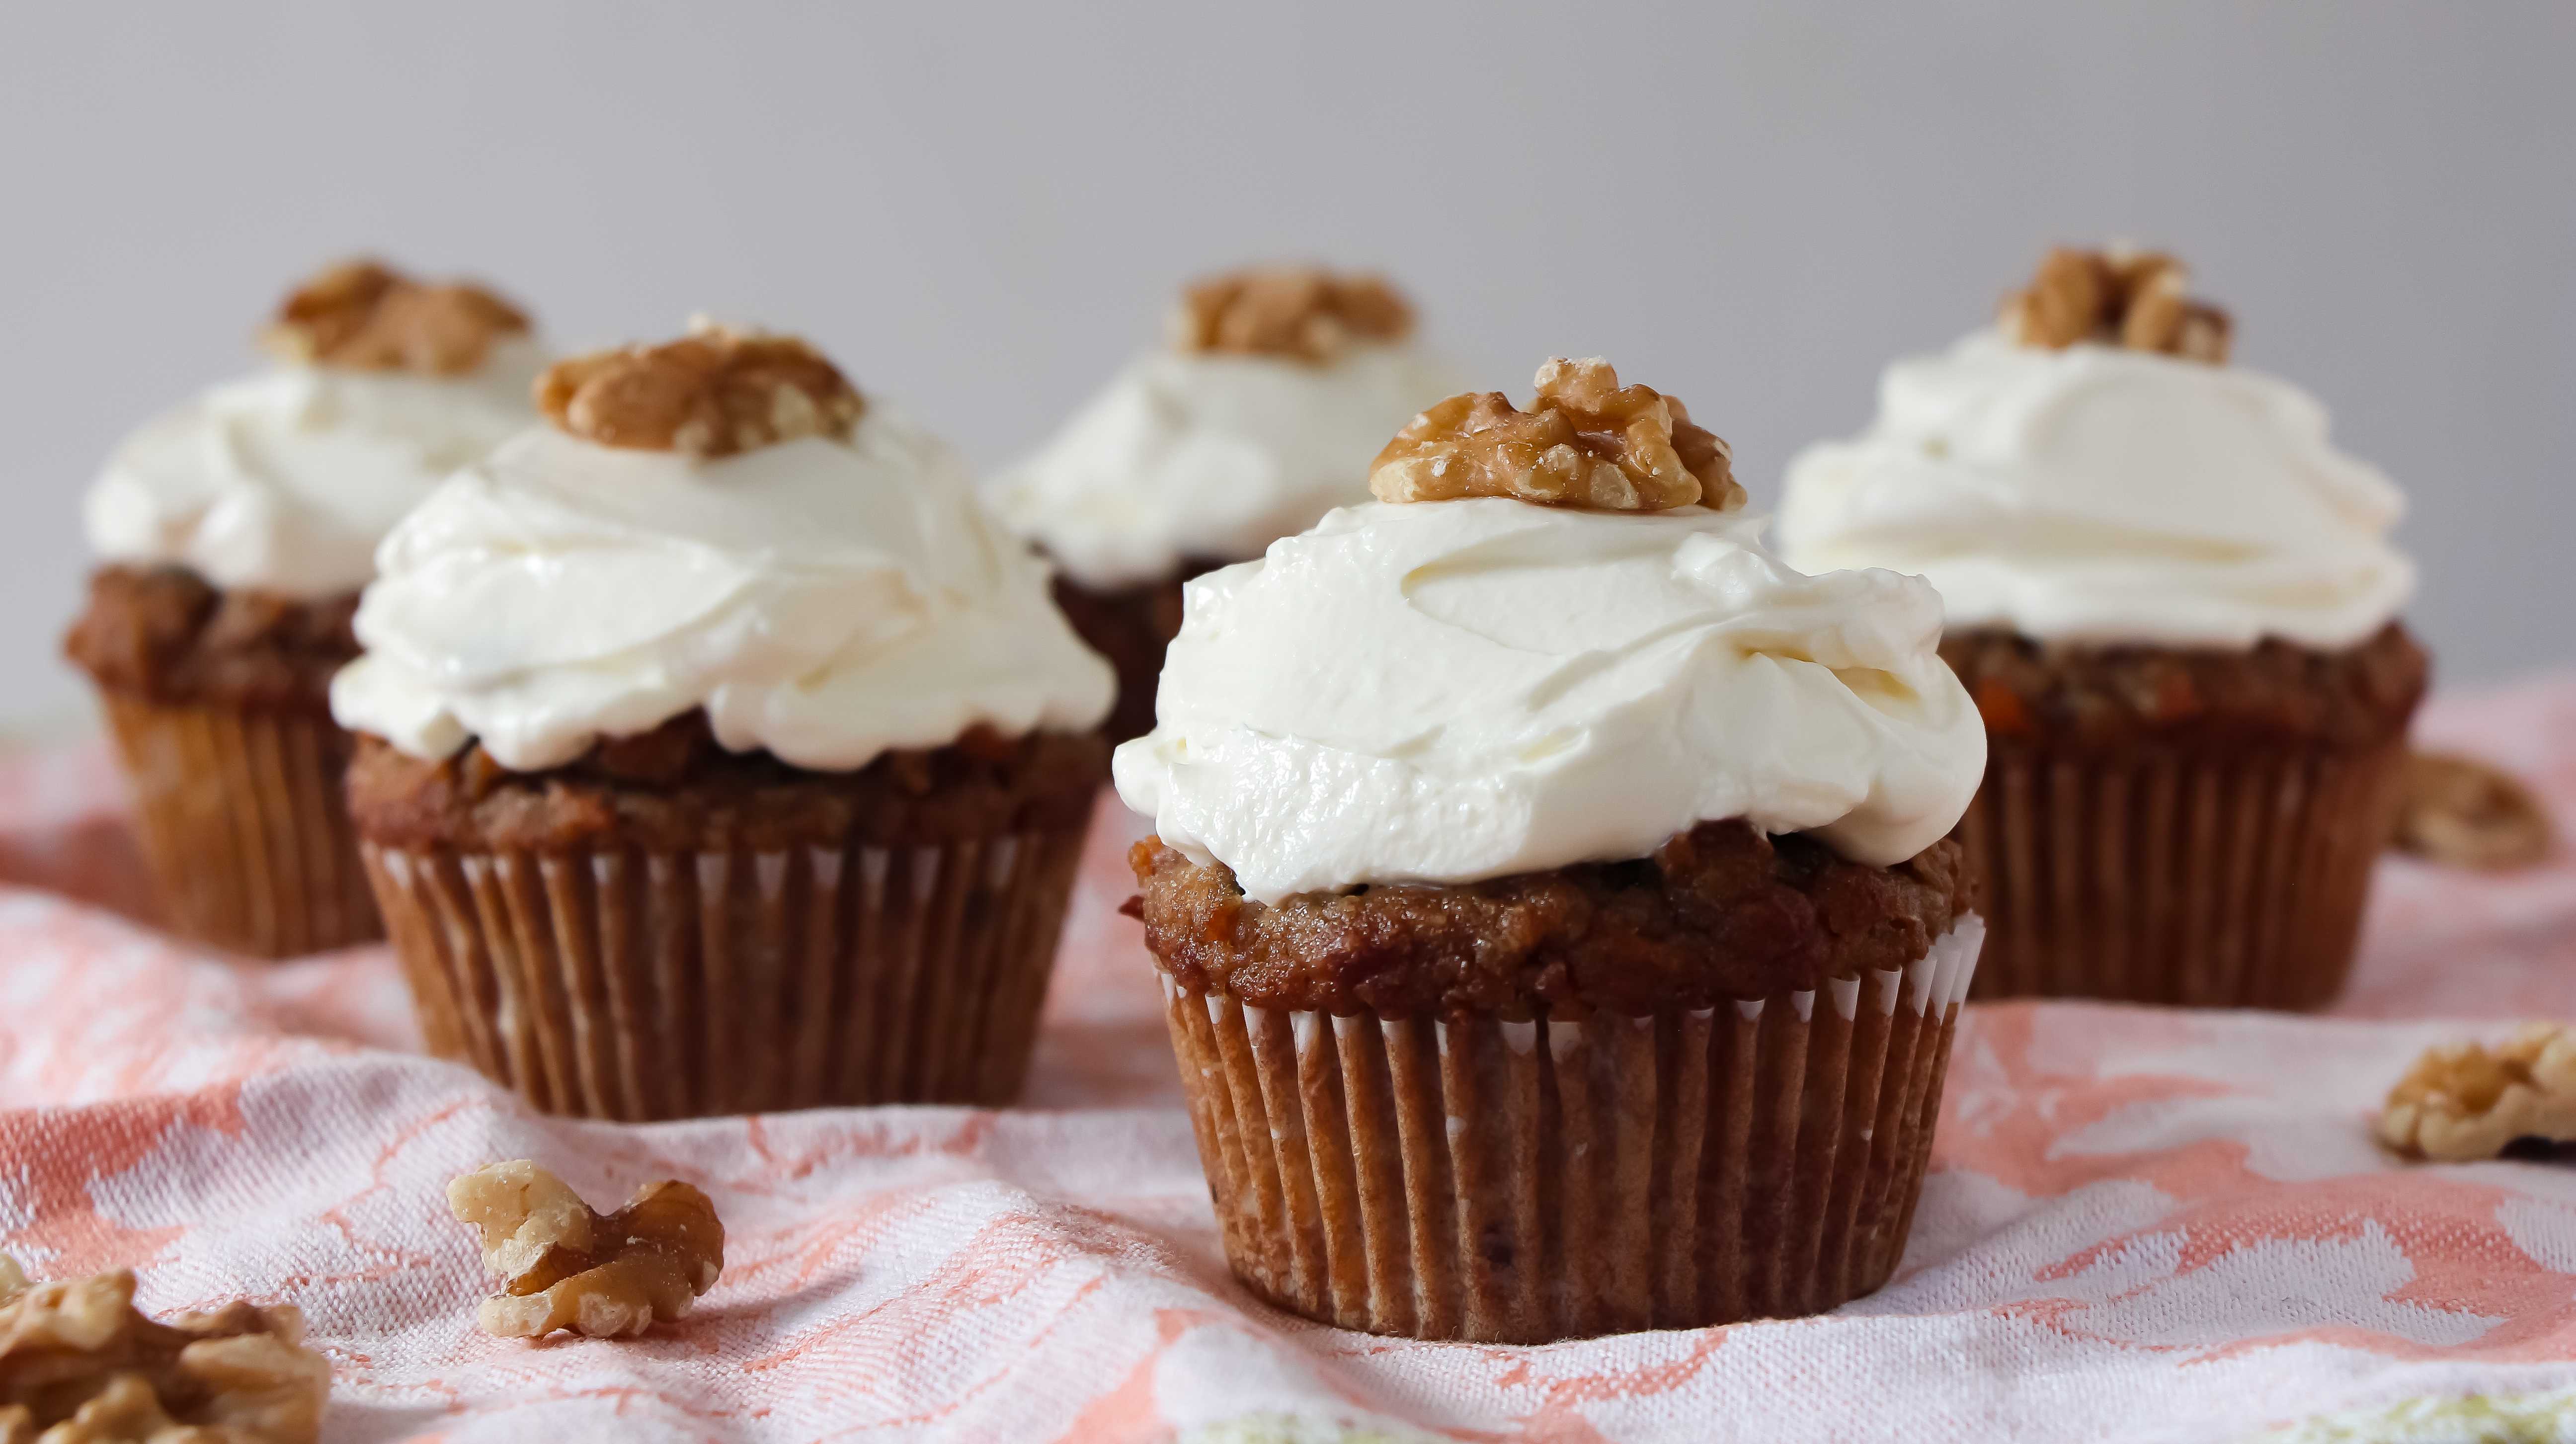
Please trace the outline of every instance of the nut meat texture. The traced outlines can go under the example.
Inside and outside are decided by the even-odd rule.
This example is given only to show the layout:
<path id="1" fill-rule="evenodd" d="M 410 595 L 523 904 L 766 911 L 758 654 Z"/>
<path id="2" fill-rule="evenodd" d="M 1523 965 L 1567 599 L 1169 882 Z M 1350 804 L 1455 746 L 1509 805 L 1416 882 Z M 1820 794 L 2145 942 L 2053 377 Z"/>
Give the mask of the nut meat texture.
<path id="1" fill-rule="evenodd" d="M 677 1180 L 647 1184 L 616 1214 L 598 1215 L 554 1175 L 525 1160 L 495 1164 L 451 1181 L 447 1194 L 456 1217 L 480 1228 L 487 1267 L 505 1280 L 504 1293 L 484 1300 L 478 1310 L 478 1325 L 494 1336 L 534 1338 L 565 1328 L 593 1337 L 639 1336 L 657 1319 L 676 1321 L 715 1283 L 722 1269 L 723 1228 L 706 1194 Z"/>
<path id="2" fill-rule="evenodd" d="M 1620 511 L 1656 511 L 1697 503 L 1722 512 L 1742 507 L 1747 495 L 1731 476 L 1731 451 L 1722 439 L 1692 423 L 1682 402 L 1641 385 L 1622 386 L 1607 360 L 1554 358 L 1538 369 L 1532 410 L 1520 412 L 1503 393 L 1461 393 L 1421 413 L 1389 442 L 1372 464 L 1370 490 L 1384 502 L 1417 502 L 1479 497 L 1509 497 L 1538 504 Z"/>
<path id="3" fill-rule="evenodd" d="M 2494 1051 L 2476 1043 L 2447 1044 L 2427 1050 L 2388 1096 L 2378 1129 L 2383 1143 L 2402 1152 L 2439 1161 L 2467 1161 L 2496 1158 L 2516 1139 L 2533 1138 L 2576 1143 L 2576 1033 L 2559 1024 L 2532 1021 Z"/>
<path id="4" fill-rule="evenodd" d="M 2545 859 L 2555 846 L 2554 830 L 2546 810 L 2529 788 L 2508 772 L 2470 758 L 2415 752 L 2408 758 L 2402 786 L 2396 837 L 2397 846 L 2435 862 L 2455 866 L 2500 870 L 2531 866 Z"/>
<path id="5" fill-rule="evenodd" d="M 348 262 L 325 270 L 290 295 L 260 338 L 269 351 L 289 361 L 357 370 L 400 371 L 439 376 L 465 375 L 480 369 L 496 339 L 528 333 L 529 321 L 521 311 L 484 288 L 462 283 L 431 285 L 411 279 L 373 260 Z"/>
<path id="6" fill-rule="evenodd" d="M 537 382 L 537 405 L 558 427 L 573 435 L 611 448 L 673 451 L 702 458 L 719 458 L 816 435 L 846 441 L 864 410 L 864 399 L 833 364 L 800 338 L 737 331 L 699 320 L 685 338 L 657 346 L 638 345 L 566 360 L 550 368 Z"/>
<path id="7" fill-rule="evenodd" d="M 1339 276 L 1319 268 L 1252 268 L 1192 284 L 1186 291 L 1172 321 L 1172 341 L 1178 350 L 1283 358 L 1313 364 L 1330 362 L 1356 341 L 1399 341 L 1411 332 L 1415 320 L 1411 307 L 1387 282 L 1376 276 Z"/>
<path id="8" fill-rule="evenodd" d="M 308 1444 L 317 1438 L 332 1376 L 328 1361 L 301 1344 L 303 1321 L 297 1308 L 233 1302 L 213 1313 L 181 1313 L 165 1323 L 150 1320 L 133 1307 L 135 1275 L 123 1269 L 81 1279 L 30 1285 L 14 1261 L 0 1256 L 0 1444 Z"/>
<path id="9" fill-rule="evenodd" d="M 2187 270 L 2171 255 L 2118 248 L 2093 252 L 2060 247 L 2049 250 L 2029 288 L 2008 295 L 2003 308 L 2003 330 L 2020 344 L 2060 349 L 2087 340 L 2222 365 L 2228 360 L 2232 325 L 2226 311 L 2187 298 Z"/>

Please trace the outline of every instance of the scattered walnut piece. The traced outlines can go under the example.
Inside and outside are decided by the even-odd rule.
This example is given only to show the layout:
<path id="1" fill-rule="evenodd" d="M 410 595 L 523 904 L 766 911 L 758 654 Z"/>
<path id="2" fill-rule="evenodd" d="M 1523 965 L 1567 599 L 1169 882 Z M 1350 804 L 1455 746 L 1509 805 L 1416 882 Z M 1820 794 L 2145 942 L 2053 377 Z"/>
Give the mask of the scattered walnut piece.
<path id="1" fill-rule="evenodd" d="M 1409 304 L 1383 279 L 1373 275 L 1339 276 L 1319 268 L 1253 268 L 1195 283 L 1186 290 L 1172 321 L 1173 342 L 1179 350 L 1282 357 L 1317 364 L 1331 361 L 1355 341 L 1396 341 L 1410 334 L 1415 320 Z"/>
<path id="2" fill-rule="evenodd" d="M 537 384 L 537 404 L 561 429 L 609 447 L 675 451 L 703 458 L 723 457 L 816 435 L 847 440 L 864 409 L 864 400 L 832 363 L 800 338 L 730 330 L 700 319 L 686 338 L 656 346 L 638 345 L 561 361 L 542 375 Z"/>
<path id="3" fill-rule="evenodd" d="M 2464 757 L 2416 752 L 2409 756 L 2404 774 L 2395 840 L 2399 847 L 2442 864 L 2496 870 L 2529 866 L 2543 860 L 2554 848 L 2553 828 L 2545 808 L 2526 785 L 2502 769 Z"/>
<path id="4" fill-rule="evenodd" d="M 1699 502 L 1720 511 L 1742 507 L 1747 495 L 1730 475 L 1731 451 L 1722 439 L 1692 423 L 1682 402 L 1641 385 L 1622 386 L 1607 360 L 1554 358 L 1538 370 L 1533 410 L 1521 412 L 1501 393 L 1461 393 L 1421 413 L 1389 442 L 1372 464 L 1370 488 L 1381 501 L 1410 502 L 1500 495 L 1540 504 L 1651 512 Z"/>
<path id="5" fill-rule="evenodd" d="M 182 1313 L 161 1324 L 133 1308 L 134 1275 L 124 1269 L 81 1279 L 30 1285 L 13 1261 L 0 1257 L 0 1444 L 80 1444 L 139 1441 L 143 1444 L 308 1444 L 317 1438 L 332 1375 L 327 1360 L 301 1345 L 303 1322 L 298 1309 L 237 1301 L 212 1314 Z"/>
<path id="6" fill-rule="evenodd" d="M 707 1195 L 689 1184 L 669 1180 L 646 1185 L 617 1213 L 599 1216 L 555 1176 L 525 1160 L 492 1165 L 452 1181 L 447 1192 L 456 1217 L 480 1227 L 487 1266 L 506 1281 L 504 1293 L 484 1300 L 478 1311 L 479 1326 L 494 1336 L 532 1338 L 565 1328 L 593 1337 L 640 1336 L 656 1319 L 679 1320 L 716 1281 L 722 1268 L 723 1228 Z"/>
<path id="7" fill-rule="evenodd" d="M 530 324 L 522 312 L 489 291 L 470 284 L 429 285 L 406 277 L 379 263 L 362 259 L 329 268 L 291 294 L 260 338 L 268 349 L 287 360 L 360 370 L 403 371 L 442 376 L 464 375 L 479 369 L 497 338 L 527 333 Z"/>
<path id="8" fill-rule="evenodd" d="M 2382 1141 L 2400 1152 L 2442 1161 L 2469 1161 L 2496 1157 L 2518 1138 L 2538 1138 L 2558 1142 L 2576 1141 L 2576 1033 L 2557 1023 L 2531 1022 L 2493 1052 L 2474 1042 L 2429 1048 L 2390 1093 L 2378 1127 Z"/>
<path id="9" fill-rule="evenodd" d="M 2223 365 L 2228 358 L 2232 324 L 2224 310 L 2188 299 L 2186 269 L 2165 253 L 2118 248 L 2087 252 L 2058 246 L 2049 251 L 2029 287 L 2007 296 L 2002 312 L 2005 331 L 2022 344 L 2058 349 L 2089 340 Z"/>

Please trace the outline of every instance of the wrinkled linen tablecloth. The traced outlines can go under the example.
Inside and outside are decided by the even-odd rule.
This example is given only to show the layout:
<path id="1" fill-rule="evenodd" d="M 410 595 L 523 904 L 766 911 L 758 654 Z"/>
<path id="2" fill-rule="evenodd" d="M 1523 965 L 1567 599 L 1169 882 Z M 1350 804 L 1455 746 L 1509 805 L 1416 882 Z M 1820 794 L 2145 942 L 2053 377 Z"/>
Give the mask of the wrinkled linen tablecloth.
<path id="1" fill-rule="evenodd" d="M 1031 1088 L 1021 1109 L 876 1108 L 627 1127 L 542 1118 L 463 1067 L 423 1058 L 395 966 L 380 946 L 273 967 L 227 962 L 156 933 L 109 762 L 95 745 L 0 760 L 0 1247 L 43 1279 L 132 1264 L 148 1310 L 205 1307 L 234 1296 L 299 1304 L 337 1373 L 326 1438 L 1220 1440 L 2215 1440 L 2286 1429 L 2290 1438 L 2476 1438 L 2475 1420 L 2518 1420 L 2516 1438 L 2576 1438 L 2576 1171 L 2542 1162 L 2406 1167 L 2373 1146 L 2375 1105 L 2422 1047 L 2531 1016 L 2576 1017 L 2576 856 L 2502 878 L 2384 862 L 2357 977 L 2334 1017 L 2307 1018 L 2063 1004 L 1972 1006 L 1960 1028 L 1931 1173 L 1903 1268 L 1887 1288 L 1825 1317 L 1522 1347 L 1419 1343 L 1341 1332 L 1280 1314 L 1236 1286 L 1225 1267 L 1137 926 L 1113 911 L 1131 890 L 1120 855 L 1139 825 L 1106 798 L 1061 957 Z M 473 1235 L 447 1214 L 444 1182 L 483 1162 L 535 1157 L 603 1206 L 662 1176 L 706 1188 L 728 1227 L 726 1271 L 692 1317 L 636 1342 L 491 1340 L 471 1323 L 486 1285 Z M 2563 836 L 2576 832 L 2576 674 L 2436 700 L 2418 736 L 2512 766 L 2549 795 Z"/>

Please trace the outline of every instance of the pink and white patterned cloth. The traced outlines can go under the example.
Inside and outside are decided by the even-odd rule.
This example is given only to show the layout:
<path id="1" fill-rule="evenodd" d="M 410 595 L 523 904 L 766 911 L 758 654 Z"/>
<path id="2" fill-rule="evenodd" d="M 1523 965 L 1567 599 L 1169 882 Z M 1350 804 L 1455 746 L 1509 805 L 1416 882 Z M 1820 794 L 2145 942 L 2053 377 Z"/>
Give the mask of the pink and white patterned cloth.
<path id="1" fill-rule="evenodd" d="M 1931 1174 L 1904 1266 L 1890 1287 L 1825 1317 L 1524 1347 L 1416 1343 L 1324 1329 L 1257 1303 L 1227 1273 L 1136 925 L 1117 915 L 1132 820 L 1107 801 L 1069 928 L 1029 1097 L 1014 1111 L 886 1107 L 629 1127 L 542 1118 L 466 1069 L 419 1056 L 406 995 L 381 946 L 268 968 L 214 958 L 154 931 L 112 771 L 95 746 L 0 760 L 0 1240 L 39 1279 L 133 1264 L 148 1310 L 202 1307 L 235 1296 L 299 1304 L 337 1373 L 327 1439 L 1547 1440 L 2214 1440 L 2280 1430 L 2283 1438 L 2470 1438 L 2506 1419 L 2526 1438 L 2576 1438 L 2576 1172 L 2541 1162 L 2406 1167 L 2373 1146 L 2375 1105 L 2420 1048 L 2533 1016 L 2576 1017 L 2576 849 L 2533 871 L 2497 878 L 2384 862 L 2358 977 L 2334 1017 L 2306 1018 L 2062 1004 L 1975 1006 L 1960 1029 Z M 486 1285 L 473 1235 L 447 1214 L 444 1182 L 483 1162 L 535 1157 L 603 1206 L 662 1176 L 706 1188 L 728 1225 L 728 1267 L 692 1317 L 635 1342 L 492 1340 L 471 1323 Z M 2513 767 L 2551 798 L 2562 835 L 2576 835 L 2576 674 L 2437 700 L 2418 735 Z"/>

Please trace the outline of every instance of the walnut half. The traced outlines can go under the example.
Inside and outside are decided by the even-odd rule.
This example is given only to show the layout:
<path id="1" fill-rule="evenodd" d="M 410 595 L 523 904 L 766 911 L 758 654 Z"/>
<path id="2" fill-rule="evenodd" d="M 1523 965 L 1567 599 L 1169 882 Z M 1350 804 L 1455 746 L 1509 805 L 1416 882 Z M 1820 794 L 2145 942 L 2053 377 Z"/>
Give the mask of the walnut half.
<path id="1" fill-rule="evenodd" d="M 564 1328 L 594 1337 L 640 1336 L 656 1319 L 679 1320 L 716 1281 L 722 1268 L 723 1228 L 706 1194 L 677 1180 L 647 1184 L 617 1213 L 600 1216 L 555 1176 L 525 1160 L 495 1164 L 451 1181 L 447 1194 L 455 1216 L 480 1228 L 487 1267 L 505 1280 L 505 1292 L 482 1301 L 477 1323 L 494 1336 L 534 1338 Z"/>
<path id="2" fill-rule="evenodd" d="M 2495 1158 L 2518 1138 L 2538 1138 L 2558 1142 L 2576 1141 L 2576 1033 L 2559 1024 L 2533 1021 L 2494 1051 L 2472 1042 L 2429 1048 L 2389 1094 L 2379 1125 L 2381 1141 L 2402 1152 L 2445 1162 Z"/>
<path id="3" fill-rule="evenodd" d="M 2059 247 L 2050 249 L 2029 287 L 2007 296 L 2003 310 L 2003 329 L 2021 344 L 2060 349 L 2087 340 L 2219 364 L 2227 362 L 2232 325 L 2225 311 L 2187 298 L 2187 270 L 2169 254 L 2120 248 L 2092 252 Z"/>
<path id="4" fill-rule="evenodd" d="M 702 319 L 692 323 L 691 335 L 670 343 L 595 353 L 557 363 L 538 379 L 537 404 L 556 425 L 575 436 L 616 448 L 674 451 L 703 458 L 723 457 L 816 435 L 847 441 L 864 408 L 863 399 L 834 365 L 800 338 L 730 330 Z"/>
<path id="5" fill-rule="evenodd" d="M 1641 385 L 1622 386 L 1607 360 L 1553 358 L 1537 371 L 1534 407 L 1520 412 L 1503 393 L 1461 393 L 1421 413 L 1389 442 L 1372 464 L 1370 490 L 1384 502 L 1412 502 L 1495 496 L 1542 504 L 1624 511 L 1654 511 L 1698 503 L 1720 511 L 1742 507 L 1747 495 L 1731 476 L 1731 451 L 1722 439 L 1692 423 L 1682 402 Z"/>
<path id="6" fill-rule="evenodd" d="M 1342 276 L 1314 267 L 1249 269 L 1195 283 L 1188 288 L 1172 319 L 1172 341 L 1181 351 L 1270 356 L 1317 364 L 1331 361 L 1355 341 L 1397 341 L 1409 334 L 1415 321 L 1410 305 L 1382 278 L 1368 275 Z"/>
<path id="7" fill-rule="evenodd" d="M 330 267 L 291 293 L 260 338 L 271 352 L 291 361 L 358 370 L 403 371 L 442 376 L 466 375 L 481 368 L 493 343 L 503 336 L 527 334 L 530 324 L 522 312 L 488 290 L 467 283 L 432 285 L 413 280 L 375 261 L 361 260 Z"/>
<path id="8" fill-rule="evenodd" d="M 142 1441 L 146 1444 L 308 1444 L 317 1438 L 331 1380 L 329 1362 L 302 1345 L 302 1315 L 292 1306 L 257 1307 L 238 1300 L 211 1314 L 182 1313 L 161 1324 L 133 1309 L 134 1275 L 124 1269 L 82 1279 L 30 1285 L 12 1261 L 0 1257 L 0 1444 L 106 1444 L 110 1441 Z"/>
<path id="9" fill-rule="evenodd" d="M 2395 842 L 2401 848 L 2446 865 L 2498 870 L 2529 866 L 2544 860 L 2554 847 L 2553 829 L 2546 809 L 2526 785 L 2501 769 L 2465 757 L 2415 752 L 2409 756 L 2404 773 Z"/>

